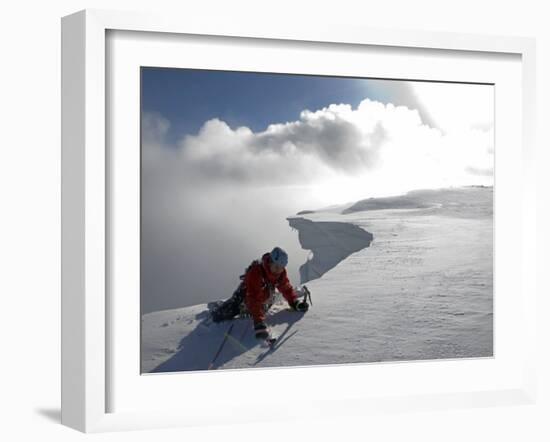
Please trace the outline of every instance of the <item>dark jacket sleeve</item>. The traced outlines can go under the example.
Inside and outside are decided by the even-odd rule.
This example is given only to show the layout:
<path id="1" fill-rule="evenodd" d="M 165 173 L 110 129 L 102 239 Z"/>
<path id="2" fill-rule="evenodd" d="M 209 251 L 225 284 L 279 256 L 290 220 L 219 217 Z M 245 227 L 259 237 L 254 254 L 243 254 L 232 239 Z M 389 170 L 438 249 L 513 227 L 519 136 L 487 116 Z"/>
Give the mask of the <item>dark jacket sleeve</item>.
<path id="1" fill-rule="evenodd" d="M 283 296 L 287 301 L 290 306 L 297 300 L 297 295 L 292 285 L 291 285 L 287 275 L 286 269 L 284 273 L 281 277 L 277 285 L 277 289 L 281 292 Z"/>
<path id="2" fill-rule="evenodd" d="M 245 278 L 246 291 L 245 302 L 250 313 L 255 323 L 260 322 L 265 320 L 265 315 L 263 307 L 264 297 L 262 286 L 262 279 L 261 270 L 258 266 L 253 267 L 246 273 Z"/>

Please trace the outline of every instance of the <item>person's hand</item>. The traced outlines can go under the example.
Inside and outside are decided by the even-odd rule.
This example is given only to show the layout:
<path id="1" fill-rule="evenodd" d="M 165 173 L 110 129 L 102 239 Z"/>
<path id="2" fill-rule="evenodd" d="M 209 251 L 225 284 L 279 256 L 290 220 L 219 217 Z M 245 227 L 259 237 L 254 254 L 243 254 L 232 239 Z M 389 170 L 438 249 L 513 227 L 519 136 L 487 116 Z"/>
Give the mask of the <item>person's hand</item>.
<path id="1" fill-rule="evenodd" d="M 267 326 L 265 322 L 261 321 L 254 324 L 254 329 L 256 338 L 259 339 L 265 339 L 269 338 L 269 332 Z"/>
<path id="2" fill-rule="evenodd" d="M 307 312 L 309 308 L 309 304 L 305 301 L 296 300 L 292 305 L 292 307 L 295 311 L 300 312 Z"/>

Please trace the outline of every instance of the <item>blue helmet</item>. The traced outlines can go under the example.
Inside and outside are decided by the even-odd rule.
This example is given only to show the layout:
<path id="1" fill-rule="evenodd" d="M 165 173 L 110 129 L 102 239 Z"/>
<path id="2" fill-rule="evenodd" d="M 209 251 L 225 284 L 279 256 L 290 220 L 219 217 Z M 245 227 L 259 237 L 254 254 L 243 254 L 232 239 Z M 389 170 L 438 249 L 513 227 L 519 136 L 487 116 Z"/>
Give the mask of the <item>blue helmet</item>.
<path id="1" fill-rule="evenodd" d="M 271 251 L 270 256 L 272 262 L 284 267 L 288 264 L 288 255 L 284 250 L 279 247 L 276 247 Z"/>

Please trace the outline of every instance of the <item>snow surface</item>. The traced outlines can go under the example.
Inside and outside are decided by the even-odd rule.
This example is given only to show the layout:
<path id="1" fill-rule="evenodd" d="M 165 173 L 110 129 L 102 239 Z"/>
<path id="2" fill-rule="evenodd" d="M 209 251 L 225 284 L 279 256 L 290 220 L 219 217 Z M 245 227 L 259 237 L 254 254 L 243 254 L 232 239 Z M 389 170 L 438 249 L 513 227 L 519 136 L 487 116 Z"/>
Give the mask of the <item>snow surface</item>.
<path id="1" fill-rule="evenodd" d="M 232 322 L 233 328 L 211 369 L 291 366 L 472 357 L 491 357 L 493 353 L 493 247 L 492 187 L 470 187 L 418 192 L 380 201 L 370 200 L 337 210 L 317 211 L 289 219 L 290 225 L 299 230 L 299 239 L 313 252 L 310 260 L 318 268 L 321 262 L 325 273 L 307 283 L 314 303 L 306 314 L 288 311 L 284 302 L 273 306 L 267 320 L 279 340 L 273 349 L 259 345 L 254 336 L 250 319 L 239 319 L 218 324 L 209 323 L 206 304 L 142 315 L 142 373 L 207 370 Z M 359 239 L 361 246 L 355 251 L 345 248 Z M 358 226 L 366 233 L 357 234 Z"/>

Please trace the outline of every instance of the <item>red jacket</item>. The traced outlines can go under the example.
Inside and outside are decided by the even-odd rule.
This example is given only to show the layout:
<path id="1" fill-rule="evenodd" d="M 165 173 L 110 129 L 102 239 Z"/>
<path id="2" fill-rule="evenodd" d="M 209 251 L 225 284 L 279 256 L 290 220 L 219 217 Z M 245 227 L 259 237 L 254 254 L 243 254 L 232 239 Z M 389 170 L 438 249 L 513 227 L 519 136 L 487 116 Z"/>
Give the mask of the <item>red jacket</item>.
<path id="1" fill-rule="evenodd" d="M 255 262 L 249 268 L 244 277 L 244 282 L 246 289 L 245 302 L 249 311 L 253 318 L 254 322 L 259 322 L 265 320 L 265 315 L 263 306 L 269 300 L 270 294 L 270 287 L 274 287 L 282 294 L 290 305 L 297 299 L 297 295 L 288 278 L 286 268 L 280 275 L 275 275 L 271 273 L 269 267 L 271 254 L 267 253 L 262 256 L 261 262 Z"/>

